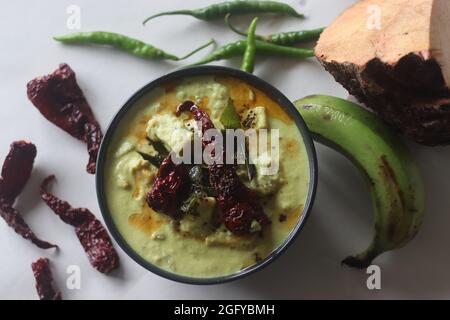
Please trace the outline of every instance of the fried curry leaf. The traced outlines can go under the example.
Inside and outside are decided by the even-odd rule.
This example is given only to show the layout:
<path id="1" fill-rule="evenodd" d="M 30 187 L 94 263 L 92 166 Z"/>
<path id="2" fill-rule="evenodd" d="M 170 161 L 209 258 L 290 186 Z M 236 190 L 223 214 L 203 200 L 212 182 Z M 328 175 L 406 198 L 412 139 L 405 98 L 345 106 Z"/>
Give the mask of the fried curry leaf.
<path id="1" fill-rule="evenodd" d="M 162 156 L 158 154 L 159 155 L 154 156 L 138 151 L 137 152 L 143 159 L 147 161 L 151 164 L 158 168 L 160 167 L 164 159 Z"/>

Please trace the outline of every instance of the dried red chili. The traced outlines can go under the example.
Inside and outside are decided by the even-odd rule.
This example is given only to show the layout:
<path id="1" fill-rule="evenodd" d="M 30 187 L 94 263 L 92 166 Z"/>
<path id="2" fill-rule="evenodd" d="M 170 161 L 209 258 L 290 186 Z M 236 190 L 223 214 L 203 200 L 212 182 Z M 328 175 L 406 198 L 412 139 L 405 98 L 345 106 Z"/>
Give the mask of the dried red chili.
<path id="1" fill-rule="evenodd" d="M 27 141 L 16 141 L 11 144 L 9 152 L 4 161 L 1 174 L 0 183 L 0 193 L 1 197 L 6 203 L 13 204 L 16 198 L 22 191 L 29 179 L 32 171 L 34 162 L 37 152 L 35 145 Z"/>
<path id="2" fill-rule="evenodd" d="M 62 300 L 62 296 L 60 291 L 55 290 L 53 286 L 53 279 L 52 274 L 50 269 L 49 260 L 46 258 L 41 258 L 35 262 L 33 262 L 31 266 L 34 276 L 36 280 L 36 289 L 38 293 L 40 300 Z"/>
<path id="3" fill-rule="evenodd" d="M 53 175 L 46 178 L 41 185 L 41 197 L 52 210 L 66 223 L 75 227 L 75 232 L 81 244 L 85 251 L 92 266 L 99 271 L 103 273 L 108 273 L 118 267 L 119 261 L 118 255 L 106 230 L 98 219 L 88 209 L 82 208 L 72 208 L 69 203 L 58 198 L 47 191 L 47 187 L 50 182 L 56 178 Z"/>
<path id="4" fill-rule="evenodd" d="M 193 114 L 194 118 L 197 122 L 200 122 L 202 127 L 201 126 L 202 133 L 204 133 L 208 130 L 212 129 L 216 129 L 208 114 L 197 106 L 196 106 L 194 102 L 190 101 L 185 101 L 185 102 L 179 105 L 176 112 L 176 115 L 179 116 L 184 112 L 190 112 Z M 210 141 L 208 141 L 202 140 L 203 144 L 204 147 L 210 143 Z"/>
<path id="5" fill-rule="evenodd" d="M 149 207 L 156 211 L 167 215 L 175 219 L 181 218 L 181 206 L 184 200 L 186 200 L 189 195 L 192 188 L 191 181 L 189 177 L 189 170 L 187 166 L 183 164 L 177 165 L 173 163 L 171 155 L 169 155 L 163 161 L 159 169 L 154 183 L 146 198 Z M 212 122 L 209 123 L 205 121 L 203 130 L 206 130 L 214 128 Z M 200 113 L 197 117 L 201 117 Z"/>
<path id="6" fill-rule="evenodd" d="M 0 216 L 5 220 L 8 225 L 14 229 L 16 233 L 29 240 L 40 248 L 45 249 L 53 248 L 57 246 L 38 239 L 31 229 L 17 210 L 13 206 L 16 199 L 23 189 L 27 182 L 31 174 L 35 157 L 37 152 L 35 145 L 27 141 L 18 141 L 12 143 L 8 154 L 3 164 L 0 180 Z"/>
<path id="7" fill-rule="evenodd" d="M 170 154 L 162 163 L 159 169 L 153 186 L 146 198 L 148 205 L 153 209 L 158 212 L 166 214 L 175 219 L 180 218 L 180 209 L 182 202 L 188 197 L 191 186 L 187 167 L 183 165 L 177 165 L 173 163 Z"/>
<path id="8" fill-rule="evenodd" d="M 236 234 L 246 234 L 250 232 L 252 222 L 255 220 L 262 226 L 269 225 L 270 221 L 264 212 L 262 206 L 258 203 L 256 195 L 248 188 L 243 183 L 238 176 L 234 165 L 226 164 L 211 164 L 209 168 L 210 183 L 216 192 L 219 206 L 221 210 L 222 220 L 226 227 L 232 232 Z M 191 101 L 186 101 L 177 108 L 177 115 L 187 111 L 192 113 L 196 121 L 201 122 L 203 134 L 207 129 L 213 129 L 214 126 L 208 114 L 202 110 Z M 214 140 L 209 140 L 201 139 L 204 147 L 214 142 Z M 226 159 L 225 151 L 223 150 L 222 159 Z"/>
<path id="9" fill-rule="evenodd" d="M 82 91 L 78 85 L 74 71 L 66 64 L 61 64 L 57 70 L 52 74 L 34 79 L 27 84 L 27 93 L 30 100 L 41 113 L 46 118 L 51 122 L 76 138 L 86 143 L 88 148 L 89 158 L 87 169 L 89 173 L 94 174 L 97 156 L 102 138 L 102 134 L 100 126 L 95 117 Z"/>
<path id="10" fill-rule="evenodd" d="M 252 222 L 257 221 L 262 227 L 269 224 L 270 220 L 266 216 L 262 207 L 258 202 L 254 193 L 242 183 L 237 174 L 235 168 L 231 165 L 216 164 L 209 166 L 210 178 L 210 182 L 217 194 L 218 203 L 222 213 L 222 220 L 226 227 L 235 234 L 245 234 L 250 233 Z"/>

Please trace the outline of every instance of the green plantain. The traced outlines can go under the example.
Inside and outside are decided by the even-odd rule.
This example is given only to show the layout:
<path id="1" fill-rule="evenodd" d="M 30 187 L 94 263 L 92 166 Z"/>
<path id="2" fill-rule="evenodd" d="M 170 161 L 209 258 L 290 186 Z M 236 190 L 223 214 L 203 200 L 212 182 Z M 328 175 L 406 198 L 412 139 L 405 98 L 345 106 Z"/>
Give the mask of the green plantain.
<path id="1" fill-rule="evenodd" d="M 333 148 L 344 154 L 358 166 L 368 179 L 374 211 L 375 233 L 372 243 L 363 253 L 343 259 L 342 263 L 352 267 L 365 268 L 369 266 L 376 257 L 384 252 L 402 247 L 415 237 L 421 224 L 425 209 L 425 197 L 422 179 L 415 162 L 404 143 L 373 114 L 353 103 L 336 97 L 315 95 L 303 98 L 294 103 L 305 121 L 315 140 Z"/>

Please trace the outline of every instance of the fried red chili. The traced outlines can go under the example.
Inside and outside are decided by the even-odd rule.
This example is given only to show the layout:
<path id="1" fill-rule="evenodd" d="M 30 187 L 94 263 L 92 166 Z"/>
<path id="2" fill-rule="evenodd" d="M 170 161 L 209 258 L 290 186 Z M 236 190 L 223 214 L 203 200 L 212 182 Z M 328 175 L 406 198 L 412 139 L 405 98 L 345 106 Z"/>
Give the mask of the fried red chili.
<path id="1" fill-rule="evenodd" d="M 0 179 L 0 216 L 5 220 L 8 225 L 14 229 L 16 233 L 29 240 L 40 248 L 45 249 L 53 248 L 57 246 L 38 239 L 31 229 L 17 210 L 13 206 L 16 199 L 25 186 L 31 174 L 35 157 L 37 152 L 35 145 L 27 141 L 18 141 L 11 144 L 9 153 L 4 161 Z"/>
<path id="2" fill-rule="evenodd" d="M 235 166 L 230 164 L 217 164 L 215 163 L 209 166 L 209 171 L 210 183 L 216 192 L 222 220 L 226 227 L 232 232 L 236 234 L 245 234 L 250 233 L 252 222 L 257 221 L 262 227 L 270 223 L 261 205 L 258 203 L 256 195 L 248 188 L 243 183 L 237 175 Z M 187 111 L 192 113 L 196 121 L 201 123 L 203 135 L 208 129 L 214 129 L 214 126 L 208 114 L 202 110 L 191 101 L 186 101 L 177 108 L 177 115 Z M 203 148 L 214 142 L 214 139 L 208 140 L 202 139 Z M 223 150 L 222 159 L 226 159 L 225 151 Z"/>
<path id="3" fill-rule="evenodd" d="M 106 230 L 101 223 L 88 209 L 82 208 L 72 208 L 69 203 L 58 198 L 47 191 L 48 184 L 55 179 L 55 176 L 50 176 L 43 181 L 41 188 L 41 197 L 52 210 L 66 223 L 75 227 L 75 232 L 88 257 L 89 261 L 94 268 L 103 273 L 108 273 L 118 267 L 119 261 L 118 255 Z"/>
<path id="4" fill-rule="evenodd" d="M 60 291 L 55 290 L 53 286 L 53 279 L 48 258 L 41 258 L 35 262 L 33 262 L 31 266 L 34 276 L 36 280 L 36 289 L 40 300 L 62 300 L 62 296 Z"/>
<path id="5" fill-rule="evenodd" d="M 74 71 L 66 64 L 61 64 L 57 70 L 52 74 L 37 78 L 31 81 L 27 85 L 27 93 L 29 99 L 41 113 L 45 118 L 71 135 L 87 144 L 89 156 L 89 161 L 87 167 L 89 173 L 94 174 L 97 156 L 102 138 L 102 134 L 100 126 L 95 118 L 91 108 L 77 83 Z"/>
<path id="6" fill-rule="evenodd" d="M 153 187 L 147 195 L 146 200 L 149 206 L 156 211 L 167 215 L 175 219 L 180 218 L 180 209 L 182 202 L 186 199 L 190 192 L 191 186 L 188 170 L 186 166 L 182 164 L 178 165 L 174 164 L 171 158 L 171 154 L 168 157 L 164 159 L 158 171 Z"/>

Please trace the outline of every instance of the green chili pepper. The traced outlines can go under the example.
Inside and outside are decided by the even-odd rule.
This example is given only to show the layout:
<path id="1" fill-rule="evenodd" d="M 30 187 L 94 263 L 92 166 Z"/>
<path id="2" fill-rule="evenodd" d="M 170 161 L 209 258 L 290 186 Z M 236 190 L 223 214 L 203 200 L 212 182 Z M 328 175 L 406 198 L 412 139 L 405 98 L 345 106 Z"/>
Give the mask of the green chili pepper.
<path id="1" fill-rule="evenodd" d="M 254 63 L 256 51 L 255 35 L 258 18 L 254 18 L 251 23 L 248 30 L 247 43 L 246 49 L 244 53 L 243 59 L 241 67 L 241 70 L 251 73 L 253 73 L 254 67 Z"/>
<path id="2" fill-rule="evenodd" d="M 299 13 L 293 8 L 287 4 L 274 1 L 237 0 L 233 1 L 229 1 L 215 4 L 202 8 L 191 10 L 179 10 L 159 13 L 149 17 L 142 23 L 145 24 L 152 19 L 160 16 L 171 15 L 189 15 L 201 20 L 208 21 L 226 17 L 224 16 L 229 13 L 240 14 L 273 13 L 284 14 L 301 18 L 305 16 Z"/>
<path id="3" fill-rule="evenodd" d="M 255 39 L 279 45 L 289 46 L 305 42 L 313 41 L 318 39 L 325 28 L 319 28 L 315 29 L 307 30 L 284 32 L 275 34 L 267 36 L 255 35 Z M 225 22 L 232 31 L 240 35 L 247 37 L 247 33 L 243 31 L 238 29 L 231 23 L 230 18 L 230 14 L 227 14 L 225 18 Z"/>
<path id="4" fill-rule="evenodd" d="M 310 49 L 282 46 L 269 43 L 258 40 L 255 41 L 256 46 L 256 50 L 258 54 L 264 55 L 283 56 L 288 57 L 303 58 L 314 57 L 314 50 Z M 212 62 L 231 58 L 243 55 L 246 49 L 247 45 L 247 40 L 241 40 L 236 42 L 230 43 L 219 48 L 205 58 L 192 65 L 200 65 Z"/>
<path id="5" fill-rule="evenodd" d="M 191 52 L 185 56 L 180 58 L 139 40 L 115 33 L 99 31 L 94 32 L 86 32 L 76 33 L 55 37 L 54 40 L 64 43 L 71 44 L 94 44 L 111 46 L 135 56 L 147 59 L 164 59 L 177 61 L 185 59 L 214 43 L 214 39 Z"/>
<path id="6" fill-rule="evenodd" d="M 263 37 L 264 41 L 275 44 L 287 46 L 294 45 L 300 43 L 318 40 L 321 34 L 325 28 L 316 28 L 318 29 L 304 30 L 298 31 L 284 32 Z"/>

